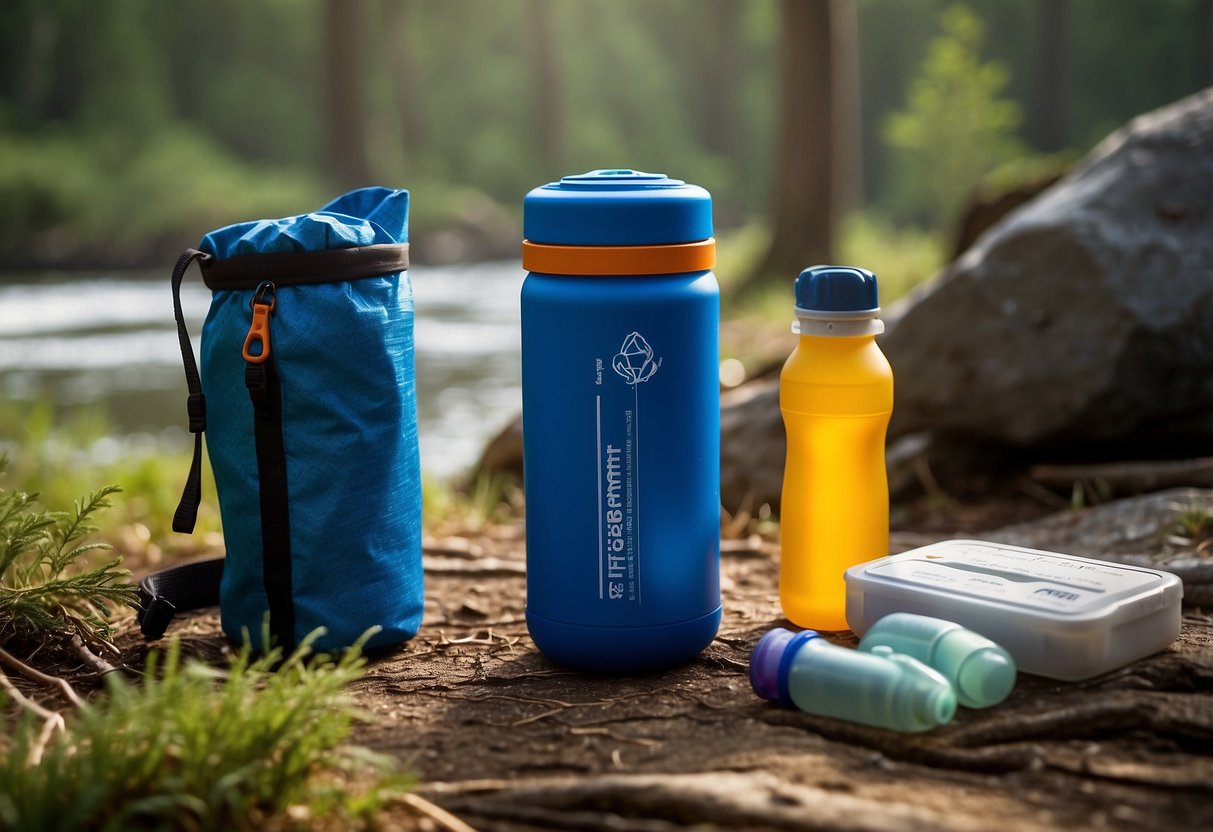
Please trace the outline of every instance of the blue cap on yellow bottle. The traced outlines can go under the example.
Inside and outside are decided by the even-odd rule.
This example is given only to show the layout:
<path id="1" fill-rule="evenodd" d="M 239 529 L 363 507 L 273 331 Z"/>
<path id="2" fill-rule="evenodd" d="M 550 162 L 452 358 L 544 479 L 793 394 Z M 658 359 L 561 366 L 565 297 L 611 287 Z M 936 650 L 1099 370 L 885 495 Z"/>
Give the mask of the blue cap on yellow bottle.
<path id="1" fill-rule="evenodd" d="M 836 313 L 841 312 L 865 312 L 874 315 L 879 312 L 877 279 L 874 273 L 862 268 L 847 266 L 814 266 L 803 270 L 795 281 L 796 311 Z"/>

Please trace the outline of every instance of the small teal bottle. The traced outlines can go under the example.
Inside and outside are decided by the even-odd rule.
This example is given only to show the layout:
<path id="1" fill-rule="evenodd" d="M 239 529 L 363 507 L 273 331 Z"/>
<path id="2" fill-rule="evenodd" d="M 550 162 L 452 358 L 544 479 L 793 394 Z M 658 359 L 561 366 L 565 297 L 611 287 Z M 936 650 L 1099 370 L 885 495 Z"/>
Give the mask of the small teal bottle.
<path id="1" fill-rule="evenodd" d="M 705 189 L 663 175 L 613 168 L 573 176 L 533 189 L 524 200 L 523 266 L 528 272 L 521 290 L 522 381 L 527 568 L 527 624 L 537 648 L 565 666 L 598 673 L 635 673 L 665 668 L 691 659 L 713 640 L 721 618 L 719 578 L 719 288 L 711 270 L 715 262 L 711 198 Z"/>
<path id="2" fill-rule="evenodd" d="M 957 705 L 955 693 L 946 678 L 915 659 L 894 653 L 888 647 L 876 647 L 870 652 L 862 652 L 833 645 L 810 629 L 796 633 L 777 627 L 760 640 L 752 656 L 749 673 L 752 687 L 760 697 L 813 714 L 904 732 L 923 732 L 948 723 L 954 716 Z"/>
<path id="3" fill-rule="evenodd" d="M 1016 666 L 1010 654 L 998 644 L 956 623 L 937 618 L 907 613 L 894 613 L 880 619 L 863 636 L 858 647 L 860 651 L 872 652 L 885 648 L 914 658 L 942 674 L 954 686 L 959 704 L 971 708 L 983 708 L 1001 703 L 1010 693 L 1016 681 Z"/>

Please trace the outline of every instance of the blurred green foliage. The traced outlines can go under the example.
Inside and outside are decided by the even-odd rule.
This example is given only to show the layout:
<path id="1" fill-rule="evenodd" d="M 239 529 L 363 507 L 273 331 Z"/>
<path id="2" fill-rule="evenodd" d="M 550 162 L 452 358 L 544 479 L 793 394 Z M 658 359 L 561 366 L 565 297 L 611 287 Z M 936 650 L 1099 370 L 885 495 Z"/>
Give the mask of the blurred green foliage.
<path id="1" fill-rule="evenodd" d="M 206 229 L 227 224 L 238 218 L 297 213 L 301 206 L 317 206 L 328 199 L 319 179 L 303 171 L 261 167 L 233 156 L 200 131 L 173 123 L 160 126 L 136 150 L 118 133 L 101 134 L 85 145 L 67 133 L 31 136 L 0 132 L 0 256 L 23 264 L 40 253 L 29 246 L 55 246 L 55 260 L 150 263 L 163 250 L 175 250 L 195 242 Z"/>
<path id="2" fill-rule="evenodd" d="M 839 233 L 838 262 L 861 263 L 878 276 L 881 306 L 886 307 L 937 272 L 946 262 L 945 246 L 941 235 L 909 226 L 899 227 L 877 212 L 858 212 L 843 220 Z M 736 299 L 725 290 L 725 317 L 754 317 L 764 321 L 791 319 L 793 302 L 792 285 L 795 274 L 755 294 Z M 717 269 L 724 290 L 742 273 L 732 270 L 731 264 L 743 261 L 761 251 L 768 239 L 764 226 L 756 223 L 725 235 L 720 242 L 720 264 Z"/>
<path id="3" fill-rule="evenodd" d="M 841 262 L 860 263 L 877 274 L 881 306 L 886 307 L 935 274 L 948 261 L 942 235 L 911 226 L 899 226 L 875 212 L 862 212 L 846 218 L 840 230 L 839 257 Z"/>
<path id="4" fill-rule="evenodd" d="M 1010 73 L 1001 62 L 981 60 L 984 25 L 968 8 L 956 4 L 942 15 L 942 33 L 930 44 L 920 72 L 910 86 L 906 108 L 888 117 L 884 131 L 895 158 L 894 180 L 887 199 L 892 217 L 917 221 L 936 229 L 950 228 L 963 203 L 983 177 L 1010 160 L 1027 154 L 1027 147 L 1014 135 L 1022 120 L 1022 107 L 1004 96 Z"/>
<path id="5" fill-rule="evenodd" d="M 0 10 L 0 264 L 36 263 L 50 249 L 64 262 L 150 263 L 217 224 L 313 207 L 338 191 L 330 163 L 326 57 L 333 49 L 324 0 L 181 0 L 9 0 Z M 457 220 L 487 194 L 516 223 L 521 195 L 532 186 L 573 170 L 620 165 L 668 171 L 711 188 L 722 229 L 760 221 L 767 207 L 776 123 L 778 3 L 692 0 L 510 0 L 368 0 L 355 4 L 361 17 L 355 52 L 365 102 L 364 149 L 373 179 L 413 187 L 417 234 Z M 1037 3 L 971 0 L 962 10 L 947 0 L 857 0 L 865 202 L 895 219 L 943 232 L 961 192 L 1004 160 L 1032 150 L 1027 128 L 1033 121 L 1039 48 Z M 1198 28 L 1200 0 L 1066 0 L 1066 77 L 1055 79 L 1071 101 L 1067 131 L 1069 154 L 1081 153 L 1117 123 L 1208 84 L 1209 37 Z M 537 59 L 554 56 L 547 75 Z M 998 36 L 980 39 L 983 26 Z"/>

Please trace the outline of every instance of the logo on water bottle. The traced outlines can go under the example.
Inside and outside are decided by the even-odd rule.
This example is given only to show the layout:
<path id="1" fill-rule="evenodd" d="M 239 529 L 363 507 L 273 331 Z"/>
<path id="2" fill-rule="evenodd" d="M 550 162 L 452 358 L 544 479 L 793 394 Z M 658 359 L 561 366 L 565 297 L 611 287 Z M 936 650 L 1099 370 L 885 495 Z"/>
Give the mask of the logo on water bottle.
<path id="1" fill-rule="evenodd" d="M 598 457 L 598 492 L 599 532 L 598 599 L 614 602 L 642 603 L 639 566 L 640 558 L 640 499 L 639 384 L 650 380 L 662 364 L 662 359 L 655 356 L 653 348 L 639 332 L 633 331 L 624 338 L 619 350 L 610 361 L 612 369 L 632 388 L 631 397 L 616 388 L 614 393 L 607 392 L 605 405 L 602 391 L 595 394 L 595 428 Z M 602 386 L 603 358 L 595 357 L 595 386 Z"/>
<path id="2" fill-rule="evenodd" d="M 647 381 L 656 373 L 661 364 L 661 358 L 654 358 L 654 350 L 639 332 L 633 332 L 626 336 L 618 352 L 612 360 L 612 368 L 632 386 Z"/>

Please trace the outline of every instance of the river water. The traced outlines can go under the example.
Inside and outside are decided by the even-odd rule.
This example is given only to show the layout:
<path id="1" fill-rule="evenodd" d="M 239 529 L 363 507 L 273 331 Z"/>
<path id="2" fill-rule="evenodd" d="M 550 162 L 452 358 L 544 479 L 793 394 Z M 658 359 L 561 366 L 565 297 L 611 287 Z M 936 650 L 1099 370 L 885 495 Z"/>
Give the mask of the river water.
<path id="1" fill-rule="evenodd" d="M 0 277 L 0 396 L 7 400 L 50 399 L 62 414 L 81 406 L 103 407 L 114 430 L 124 437 L 154 437 L 161 442 L 186 444 L 185 386 L 167 272 L 163 274 L 32 275 Z M 414 266 L 410 272 L 416 305 L 415 348 L 422 465 L 428 474 L 443 479 L 464 472 L 475 462 L 484 443 L 520 410 L 519 291 L 524 272 L 514 261 L 452 266 Z M 196 347 L 211 295 L 192 270 L 182 290 L 182 304 Z"/>

